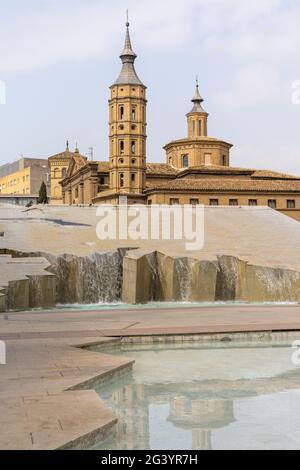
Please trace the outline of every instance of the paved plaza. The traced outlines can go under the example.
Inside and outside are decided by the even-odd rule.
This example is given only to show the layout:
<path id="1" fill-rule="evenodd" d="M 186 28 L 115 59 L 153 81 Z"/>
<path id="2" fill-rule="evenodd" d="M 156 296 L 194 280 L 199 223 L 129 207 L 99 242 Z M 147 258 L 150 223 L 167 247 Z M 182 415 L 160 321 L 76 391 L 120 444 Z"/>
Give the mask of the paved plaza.
<path id="1" fill-rule="evenodd" d="M 214 333 L 219 340 L 228 340 L 232 332 L 243 334 L 251 332 L 266 338 L 274 332 L 294 332 L 295 337 L 300 336 L 300 306 L 249 306 L 238 305 L 232 306 L 156 309 L 147 308 L 143 309 L 88 311 L 67 311 L 11 313 L 0 315 L 0 339 L 7 344 L 7 365 L 0 366 L 0 412 L 1 418 L 0 449 L 72 449 L 87 448 L 111 433 L 117 420 L 92 388 L 132 369 L 133 363 L 130 359 L 110 355 L 106 347 L 117 347 L 122 338 L 140 337 L 140 341 L 173 338 L 187 340 L 192 337 L 186 335 L 200 336 Z M 82 347 L 100 344 L 104 351 L 92 352 Z"/>

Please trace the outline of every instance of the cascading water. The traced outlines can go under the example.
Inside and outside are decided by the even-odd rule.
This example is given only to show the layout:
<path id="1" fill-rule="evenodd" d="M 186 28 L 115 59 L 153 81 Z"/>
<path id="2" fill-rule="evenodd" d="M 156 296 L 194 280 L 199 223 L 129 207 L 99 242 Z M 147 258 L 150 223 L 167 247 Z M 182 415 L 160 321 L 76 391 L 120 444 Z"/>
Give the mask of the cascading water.
<path id="1" fill-rule="evenodd" d="M 57 302 L 63 304 L 73 304 L 77 303 L 84 304 L 94 304 L 102 302 L 116 302 L 121 299 L 122 281 L 122 255 L 118 252 L 105 252 L 101 253 L 94 253 L 85 257 L 77 257 L 73 255 L 48 256 L 49 261 L 51 261 L 51 272 L 57 276 Z"/>
<path id="2" fill-rule="evenodd" d="M 192 278 L 191 271 L 188 258 L 174 258 L 174 272 L 175 278 L 174 280 L 178 288 L 177 290 L 175 286 L 175 294 L 177 298 L 173 300 L 181 301 L 185 302 L 190 300 L 191 294 L 191 288 Z"/>

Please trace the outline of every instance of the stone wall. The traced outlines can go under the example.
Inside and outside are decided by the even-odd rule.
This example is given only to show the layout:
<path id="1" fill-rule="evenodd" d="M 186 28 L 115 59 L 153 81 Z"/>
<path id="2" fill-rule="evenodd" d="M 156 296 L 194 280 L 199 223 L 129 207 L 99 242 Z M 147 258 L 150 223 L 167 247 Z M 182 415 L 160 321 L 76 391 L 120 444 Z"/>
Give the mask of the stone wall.
<path id="1" fill-rule="evenodd" d="M 251 265 L 244 261 L 232 256 L 219 256 L 216 261 L 202 261 L 186 257 L 170 257 L 158 252 L 145 254 L 141 252 L 133 253 L 128 254 L 124 259 L 123 292 L 123 302 L 128 303 L 143 303 L 151 301 L 186 301 L 191 302 L 236 301 L 259 302 L 294 302 L 300 300 L 300 273 L 292 270 Z"/>

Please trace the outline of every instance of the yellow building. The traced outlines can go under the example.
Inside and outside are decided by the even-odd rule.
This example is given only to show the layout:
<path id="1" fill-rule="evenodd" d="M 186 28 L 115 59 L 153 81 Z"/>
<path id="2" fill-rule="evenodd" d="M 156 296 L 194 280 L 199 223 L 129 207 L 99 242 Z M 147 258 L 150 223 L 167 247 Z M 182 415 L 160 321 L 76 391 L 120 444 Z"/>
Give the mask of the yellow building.
<path id="1" fill-rule="evenodd" d="M 25 196 L 23 195 L 37 196 L 41 185 L 44 180 L 49 190 L 49 172 L 48 161 L 44 159 L 36 159 L 22 158 L 20 160 L 10 164 L 3 165 L 0 169 L 0 195 L 4 195 Z"/>
<path id="2" fill-rule="evenodd" d="M 109 161 L 90 162 L 78 153 L 73 155 L 69 152 L 50 158 L 52 183 L 51 187 L 52 197 L 57 203 L 72 204 L 97 204 L 110 203 L 117 204 L 126 197 L 129 204 L 195 204 L 237 206 L 241 205 L 260 206 L 268 206 L 300 221 L 300 177 L 272 171 L 230 167 L 230 152 L 232 145 L 226 141 L 209 136 L 208 129 L 208 114 L 203 108 L 203 99 L 200 94 L 197 80 L 195 93 L 192 99 L 193 107 L 187 115 L 187 136 L 181 139 L 172 141 L 165 146 L 166 156 L 166 163 L 146 163 L 147 118 L 146 111 L 147 105 L 146 88 L 137 75 L 135 68 L 136 55 L 132 48 L 129 31 L 129 23 L 127 23 L 124 49 L 120 57 L 122 61 L 121 73 L 115 83 L 110 87 L 109 114 Z"/>

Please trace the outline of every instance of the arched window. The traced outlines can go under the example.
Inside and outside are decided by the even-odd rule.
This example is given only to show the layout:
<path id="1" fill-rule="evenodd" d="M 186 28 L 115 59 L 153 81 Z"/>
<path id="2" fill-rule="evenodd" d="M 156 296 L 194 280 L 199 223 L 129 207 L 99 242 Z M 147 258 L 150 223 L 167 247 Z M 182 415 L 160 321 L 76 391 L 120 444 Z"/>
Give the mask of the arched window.
<path id="1" fill-rule="evenodd" d="M 137 142 L 133 141 L 131 143 L 131 153 L 134 155 L 136 152 L 136 143 Z"/>
<path id="2" fill-rule="evenodd" d="M 188 168 L 189 166 L 189 155 L 187 154 L 185 155 L 183 155 L 182 158 L 182 167 L 184 168 Z"/>
<path id="3" fill-rule="evenodd" d="M 119 108 L 119 118 L 120 120 L 124 120 L 124 107 L 122 104 Z"/>
<path id="4" fill-rule="evenodd" d="M 125 146 L 124 142 L 122 139 L 120 142 L 120 154 L 124 154 Z"/>
<path id="5" fill-rule="evenodd" d="M 202 133 L 202 123 L 199 119 L 198 124 L 198 136 L 201 137 Z"/>
<path id="6" fill-rule="evenodd" d="M 124 187 L 124 175 L 122 172 L 120 175 L 120 186 L 121 188 Z"/>
<path id="7" fill-rule="evenodd" d="M 132 121 L 135 121 L 136 119 L 136 107 L 132 107 L 131 117 Z"/>

